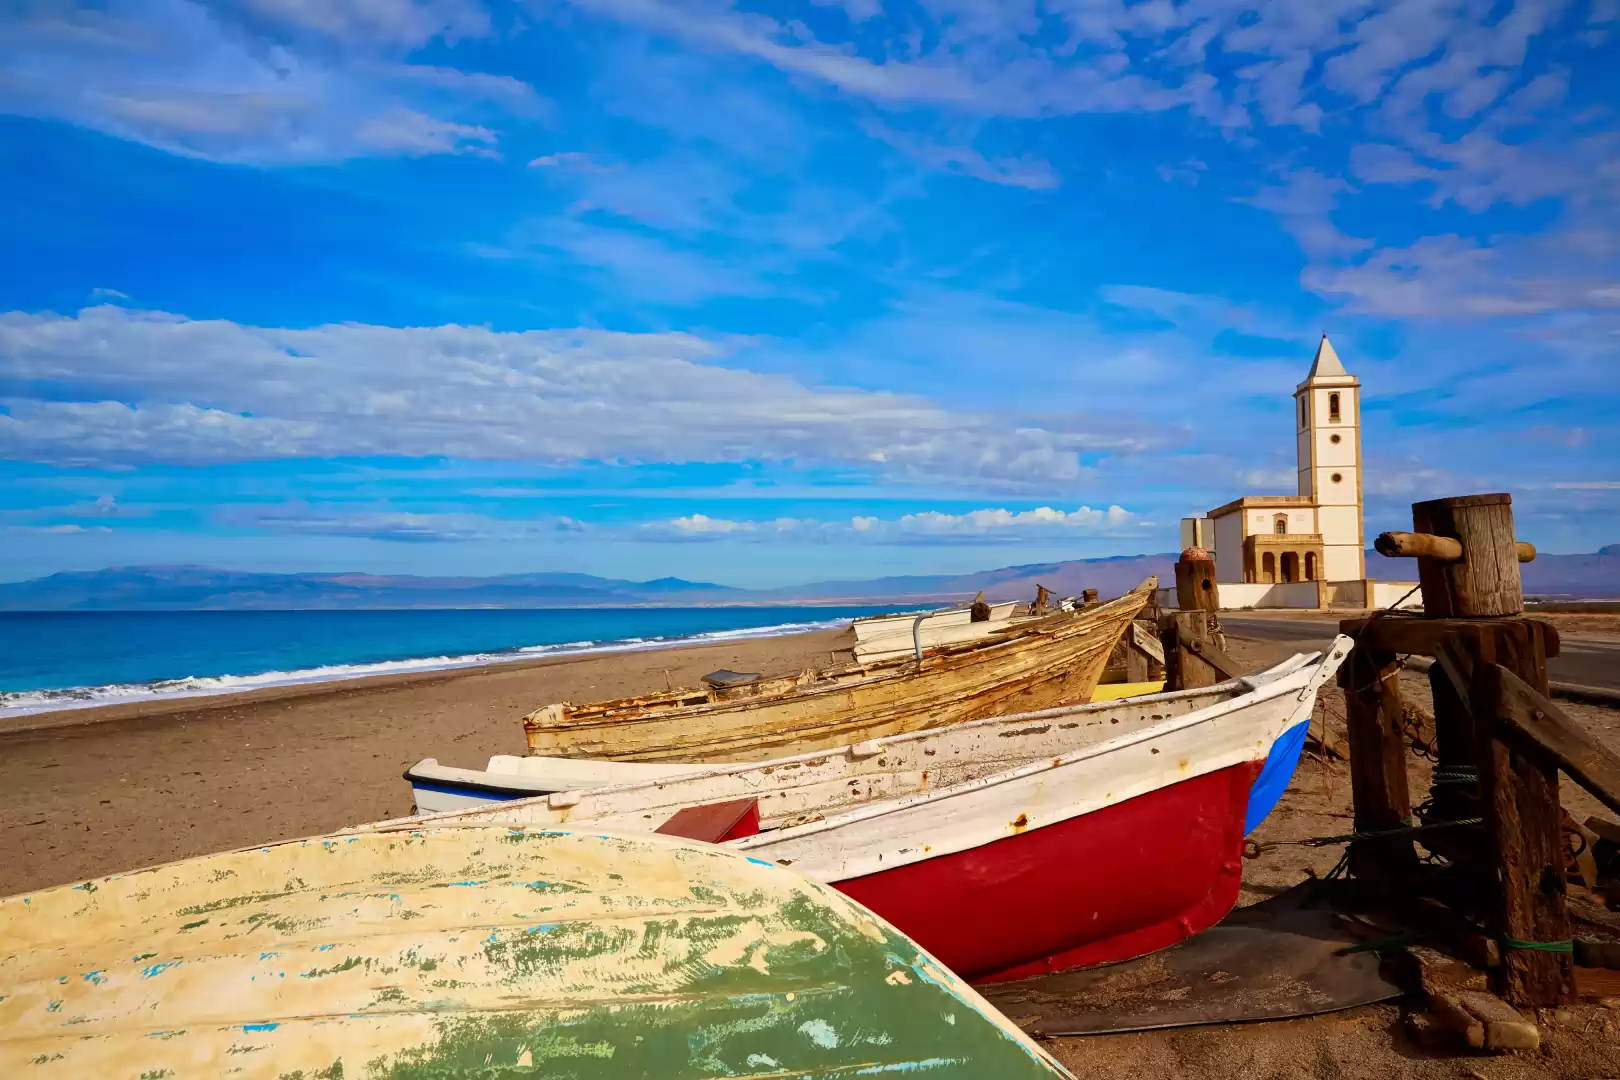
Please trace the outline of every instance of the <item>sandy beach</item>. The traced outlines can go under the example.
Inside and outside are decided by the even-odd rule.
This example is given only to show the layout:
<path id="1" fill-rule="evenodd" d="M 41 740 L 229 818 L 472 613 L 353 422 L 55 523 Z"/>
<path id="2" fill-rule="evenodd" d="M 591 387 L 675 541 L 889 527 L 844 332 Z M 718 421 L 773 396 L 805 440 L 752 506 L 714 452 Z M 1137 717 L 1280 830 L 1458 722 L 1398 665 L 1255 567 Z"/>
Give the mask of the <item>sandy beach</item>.
<path id="1" fill-rule="evenodd" d="M 475 669 L 348 681 L 166 703 L 151 702 L 22 718 L 0 738 L 0 893 L 19 892 L 243 845 L 306 835 L 408 812 L 411 798 L 401 770 L 424 756 L 477 767 L 493 752 L 522 752 L 520 715 L 547 701 L 629 695 L 687 683 L 720 666 L 775 674 L 825 662 L 844 637 L 839 630 L 637 652 L 554 658 Z M 1584 980 L 1582 1002 L 1541 1017 L 1544 1043 L 1539 1052 L 1487 1059 L 1417 1044 L 1408 1036 L 1399 1002 L 1298 1020 L 1052 1040 L 1048 1048 L 1077 1075 L 1092 1080 L 1246 1080 L 1293 1077 L 1321 1080 L 1585 1080 L 1620 1077 L 1620 980 L 1602 972 L 1615 986 Z M 1333 865 L 1342 849 L 1299 845 L 1305 838 L 1343 833 L 1351 822 L 1349 774 L 1345 763 L 1306 758 L 1276 812 L 1253 835 L 1264 853 L 1245 865 L 1242 904 L 1257 902 Z M 1250 668 L 1272 663 L 1295 651 L 1284 642 L 1229 639 L 1232 656 Z M 1609 745 L 1620 748 L 1620 712 L 1569 703 L 1566 708 Z M 1333 686 L 1322 694 L 1318 716 L 1343 739 L 1343 695 Z M 1602 808 L 1566 781 L 1562 799 L 1577 820 Z M 1402 691 L 1414 703 L 1429 706 L 1427 678 L 1405 672 Z M 1411 760 L 1413 790 L 1426 786 L 1428 765 Z"/>
<path id="2" fill-rule="evenodd" d="M 241 846 L 307 835 L 408 813 L 412 802 L 402 770 L 424 757 L 480 768 L 491 754 L 524 752 L 521 716 L 541 705 L 560 700 L 590 701 L 689 685 L 716 668 L 779 674 L 826 663 L 847 631 L 823 631 L 798 635 L 513 662 L 482 667 L 274 688 L 240 694 L 133 703 L 12 718 L 0 732 L 0 896 Z"/>

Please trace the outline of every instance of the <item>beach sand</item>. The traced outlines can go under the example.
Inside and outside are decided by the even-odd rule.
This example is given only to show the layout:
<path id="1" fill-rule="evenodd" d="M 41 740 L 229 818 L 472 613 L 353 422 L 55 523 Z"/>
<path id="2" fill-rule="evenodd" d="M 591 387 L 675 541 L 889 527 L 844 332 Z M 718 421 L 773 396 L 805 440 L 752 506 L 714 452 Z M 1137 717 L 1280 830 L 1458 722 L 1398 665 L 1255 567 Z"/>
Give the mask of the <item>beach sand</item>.
<path id="1" fill-rule="evenodd" d="M 0 732 L 0 894 L 29 890 L 222 849 L 310 834 L 408 812 L 411 798 L 400 771 L 426 755 L 451 764 L 480 766 L 491 753 L 523 751 L 520 715 L 546 702 L 623 696 L 689 683 L 719 666 L 775 674 L 826 663 L 842 634 L 823 633 L 594 656 L 557 658 L 448 673 L 392 677 L 159 704 L 147 703 L 26 718 L 36 730 Z M 1533 1053 L 1487 1058 L 1414 1043 L 1407 1035 L 1400 1003 L 1365 1007 L 1309 1019 L 1052 1040 L 1046 1046 L 1079 1077 L 1093 1080 L 1260 1080 L 1267 1077 L 1324 1080 L 1591 1080 L 1620 1077 L 1620 999 L 1607 1008 L 1591 996 L 1542 1020 L 1543 1048 Z M 1242 903 L 1253 903 L 1333 866 L 1342 848 L 1298 846 L 1299 839 L 1343 833 L 1351 827 L 1349 776 L 1345 763 L 1306 759 L 1278 808 L 1254 835 L 1264 854 L 1245 864 Z M 1233 657 L 1250 668 L 1276 662 L 1294 651 L 1283 643 L 1229 639 Z M 1563 703 L 1611 747 L 1620 748 L 1620 712 Z M 1335 686 L 1324 693 L 1318 715 L 1343 739 L 1343 697 Z M 1562 798 L 1578 820 L 1601 808 L 1566 782 Z M 1402 688 L 1410 700 L 1428 706 L 1427 678 L 1405 672 Z M 1427 787 L 1426 765 L 1413 758 L 1411 781 L 1415 793 Z"/>
<path id="2" fill-rule="evenodd" d="M 410 813 L 412 796 L 402 770 L 427 756 L 452 765 L 482 768 L 491 754 L 525 752 L 521 716 L 549 702 L 600 700 L 696 684 L 703 674 L 721 668 L 775 675 L 828 664 L 830 650 L 847 646 L 845 630 L 515 662 L 475 668 L 273 688 L 241 694 L 136 703 L 10 718 L 0 730 L 0 896 L 222 850 L 308 835 Z"/>

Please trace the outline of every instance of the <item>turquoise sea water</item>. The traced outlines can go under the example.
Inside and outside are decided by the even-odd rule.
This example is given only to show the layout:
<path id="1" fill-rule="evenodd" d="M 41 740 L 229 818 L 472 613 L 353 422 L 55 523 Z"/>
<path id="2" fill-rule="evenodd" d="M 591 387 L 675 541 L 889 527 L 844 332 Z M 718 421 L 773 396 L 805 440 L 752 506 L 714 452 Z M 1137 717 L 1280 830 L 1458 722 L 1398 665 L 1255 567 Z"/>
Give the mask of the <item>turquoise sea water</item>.
<path id="1" fill-rule="evenodd" d="M 0 613 L 0 716 L 159 697 L 196 695 L 368 675 L 477 665 L 561 653 L 645 648 L 672 643 L 782 634 L 838 625 L 853 617 L 896 609 L 889 607 L 767 607 L 480 610 Z"/>

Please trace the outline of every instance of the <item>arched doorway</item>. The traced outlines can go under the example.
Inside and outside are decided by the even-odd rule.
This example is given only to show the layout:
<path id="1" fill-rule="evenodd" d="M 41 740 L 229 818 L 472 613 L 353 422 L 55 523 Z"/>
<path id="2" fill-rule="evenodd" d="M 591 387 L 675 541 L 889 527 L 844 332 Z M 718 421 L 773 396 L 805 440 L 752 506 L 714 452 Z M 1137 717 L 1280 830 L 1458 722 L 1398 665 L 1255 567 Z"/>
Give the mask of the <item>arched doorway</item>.
<path id="1" fill-rule="evenodd" d="M 1317 573 L 1316 556 L 1314 552 L 1307 552 L 1305 555 L 1305 581 L 1313 581 L 1317 580 Z"/>
<path id="2" fill-rule="evenodd" d="M 1281 557 L 1280 563 L 1281 569 L 1281 580 L 1286 583 L 1291 583 L 1299 580 L 1299 564 L 1298 555 L 1293 552 L 1284 552 Z"/>
<path id="3" fill-rule="evenodd" d="M 1276 571 L 1275 556 L 1269 552 L 1263 554 L 1262 565 L 1262 578 L 1264 583 L 1274 583 L 1276 580 Z"/>

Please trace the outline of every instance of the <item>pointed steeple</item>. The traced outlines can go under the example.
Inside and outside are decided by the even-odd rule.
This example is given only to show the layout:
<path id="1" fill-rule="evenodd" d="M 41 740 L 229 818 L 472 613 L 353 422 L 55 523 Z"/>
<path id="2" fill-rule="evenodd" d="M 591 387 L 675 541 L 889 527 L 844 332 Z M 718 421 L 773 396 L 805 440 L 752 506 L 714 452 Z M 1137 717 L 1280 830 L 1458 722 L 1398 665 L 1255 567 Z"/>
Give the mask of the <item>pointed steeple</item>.
<path id="1" fill-rule="evenodd" d="M 1326 376 L 1344 376 L 1348 374 L 1326 334 L 1324 333 L 1315 356 L 1312 367 L 1307 377 L 1307 381 Z"/>

